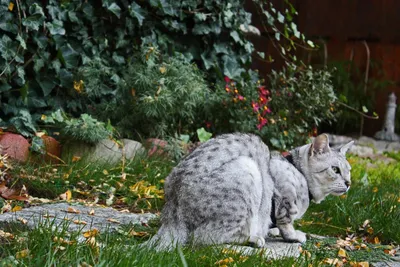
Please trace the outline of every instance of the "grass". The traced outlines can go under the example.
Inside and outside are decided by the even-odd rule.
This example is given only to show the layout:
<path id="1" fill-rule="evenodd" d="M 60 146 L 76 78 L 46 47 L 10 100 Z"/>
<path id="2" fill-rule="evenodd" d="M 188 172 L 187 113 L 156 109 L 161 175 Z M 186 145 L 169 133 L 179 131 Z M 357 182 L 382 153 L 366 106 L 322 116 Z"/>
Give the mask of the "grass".
<path id="1" fill-rule="evenodd" d="M 265 259 L 260 253 L 245 255 L 213 246 L 194 248 L 187 247 L 168 253 L 157 253 L 140 249 L 138 245 L 158 230 L 158 221 L 147 226 L 135 226 L 135 231 L 143 231 L 151 234 L 144 237 L 131 235 L 129 230 L 131 226 L 126 226 L 116 233 L 104 232 L 86 238 L 83 233 L 69 233 L 66 226 L 52 227 L 41 225 L 30 231 L 21 225 L 0 225 L 0 229 L 14 236 L 0 236 L 0 266 L 95 266 L 265 266 L 319 266 L 337 261 L 357 262 L 374 261 L 387 258 L 387 253 L 396 245 L 400 244 L 400 232 L 397 225 L 400 220 L 400 164 L 394 163 L 387 165 L 353 157 L 349 159 L 353 167 L 352 173 L 353 185 L 348 194 L 341 197 L 330 197 L 320 204 L 312 204 L 302 219 L 297 222 L 297 228 L 306 232 L 333 237 L 321 240 L 309 239 L 302 247 L 303 251 L 301 257 L 270 261 Z M 105 204 L 113 195 L 112 206 L 133 211 L 159 211 L 162 205 L 162 193 L 163 181 L 175 163 L 164 158 L 147 158 L 143 157 L 119 166 L 110 166 L 99 164 L 87 164 L 83 161 L 73 162 L 58 166 L 43 166 L 27 165 L 23 167 L 15 167 L 12 174 L 14 186 L 26 185 L 31 195 L 53 199 L 68 190 L 72 191 L 72 199 L 91 202 L 98 199 L 98 203 Z M 346 257 L 337 256 L 340 248 L 345 249 Z M 12 205 L 21 205 L 18 201 Z M 337 238 L 344 239 L 338 243 Z M 141 181 L 148 181 L 144 185 Z M 396 153 L 393 158 L 398 157 Z"/>

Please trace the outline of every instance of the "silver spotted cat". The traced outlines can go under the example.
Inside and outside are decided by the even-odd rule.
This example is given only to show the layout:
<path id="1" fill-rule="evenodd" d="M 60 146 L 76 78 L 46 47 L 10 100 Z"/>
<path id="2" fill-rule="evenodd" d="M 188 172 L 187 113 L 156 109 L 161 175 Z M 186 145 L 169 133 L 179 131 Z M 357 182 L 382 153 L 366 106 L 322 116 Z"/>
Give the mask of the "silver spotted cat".
<path id="1" fill-rule="evenodd" d="M 158 232 L 147 244 L 154 246 L 159 250 L 174 248 L 178 244 L 185 244 L 190 241 L 197 245 L 250 242 L 259 247 L 264 246 L 269 229 L 276 226 L 284 239 L 290 242 L 306 242 L 306 234 L 293 228 L 294 220 L 301 218 L 307 209 L 311 200 L 317 203 L 321 202 L 327 195 L 342 195 L 350 188 L 350 166 L 345 156 L 353 141 L 337 149 L 330 149 L 327 135 L 323 134 L 316 137 L 312 143 L 296 148 L 285 158 L 276 152 L 271 152 L 258 136 L 249 134 L 226 134 L 210 140 L 200 146 L 175 167 L 165 181 L 165 198 L 166 202 L 161 215 L 161 226 Z"/>

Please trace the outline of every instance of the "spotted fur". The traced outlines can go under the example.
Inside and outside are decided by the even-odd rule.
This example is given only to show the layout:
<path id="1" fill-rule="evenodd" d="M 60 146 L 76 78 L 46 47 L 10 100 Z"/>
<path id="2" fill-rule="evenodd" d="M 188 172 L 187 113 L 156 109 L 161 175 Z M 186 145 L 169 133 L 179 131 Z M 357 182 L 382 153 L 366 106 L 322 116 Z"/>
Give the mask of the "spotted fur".
<path id="1" fill-rule="evenodd" d="M 166 202 L 161 215 L 161 226 L 158 232 L 147 244 L 155 246 L 160 250 L 172 248 L 178 244 L 184 244 L 191 240 L 194 244 L 216 244 L 237 242 L 242 243 L 247 241 L 261 247 L 265 244 L 265 239 L 271 226 L 277 225 L 284 240 L 295 242 L 304 242 L 306 238 L 305 234 L 294 229 L 293 221 L 301 217 L 307 209 L 311 199 L 318 203 L 330 194 L 340 195 L 346 192 L 350 185 L 350 166 L 345 157 L 347 150 L 353 145 L 353 141 L 339 149 L 330 149 L 327 135 L 321 135 L 315 138 L 313 143 L 292 150 L 289 157 L 285 158 L 276 152 L 270 153 L 268 148 L 257 135 L 246 134 L 226 134 L 210 140 L 199 147 L 175 167 L 165 181 L 165 198 Z"/>

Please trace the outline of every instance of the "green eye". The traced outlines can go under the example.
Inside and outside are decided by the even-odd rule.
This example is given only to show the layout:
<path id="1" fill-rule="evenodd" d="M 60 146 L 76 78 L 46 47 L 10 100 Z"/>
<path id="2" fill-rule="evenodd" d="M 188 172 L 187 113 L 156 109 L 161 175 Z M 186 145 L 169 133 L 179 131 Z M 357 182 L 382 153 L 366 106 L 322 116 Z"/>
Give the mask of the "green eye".
<path id="1" fill-rule="evenodd" d="M 341 173 L 339 168 L 336 166 L 332 166 L 332 170 L 337 174 L 340 174 Z"/>

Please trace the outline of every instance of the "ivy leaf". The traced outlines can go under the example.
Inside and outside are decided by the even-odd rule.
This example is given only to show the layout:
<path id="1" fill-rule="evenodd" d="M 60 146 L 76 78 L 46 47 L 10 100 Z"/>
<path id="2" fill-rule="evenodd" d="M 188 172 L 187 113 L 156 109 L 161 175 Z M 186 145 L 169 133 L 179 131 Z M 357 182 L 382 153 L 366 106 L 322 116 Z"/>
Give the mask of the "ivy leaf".
<path id="1" fill-rule="evenodd" d="M 134 2 L 132 2 L 132 3 L 129 7 L 129 11 L 131 16 L 136 18 L 138 21 L 140 26 L 142 26 L 144 18 L 145 18 L 145 13 L 141 6 Z"/>
<path id="2" fill-rule="evenodd" d="M 5 92 L 12 88 L 12 86 L 11 86 L 7 83 L 0 83 L 0 92 Z"/>
<path id="3" fill-rule="evenodd" d="M 241 69 L 240 66 L 237 61 L 228 56 L 224 56 L 223 58 L 224 62 L 224 75 L 230 78 L 231 79 L 240 78 L 241 73 L 245 71 L 242 67 Z"/>
<path id="4" fill-rule="evenodd" d="M 44 154 L 46 153 L 44 148 L 45 148 L 44 140 L 42 138 L 38 136 L 34 136 L 32 139 L 31 145 L 30 147 L 31 151 L 38 152 L 36 153 Z"/>
<path id="5" fill-rule="evenodd" d="M 241 39 L 237 31 L 232 31 L 230 34 L 230 35 L 234 40 L 236 43 L 241 43 Z"/>
<path id="6" fill-rule="evenodd" d="M 125 64 L 125 60 L 124 57 L 120 56 L 115 52 L 113 52 L 112 59 L 117 63 L 120 65 L 123 64 Z"/>
<path id="7" fill-rule="evenodd" d="M 63 27 L 63 22 L 59 20 L 55 19 L 51 22 L 47 22 L 46 25 L 50 31 L 51 34 L 54 35 L 65 35 L 66 32 L 64 28 Z"/>
<path id="8" fill-rule="evenodd" d="M 16 54 L 16 48 L 13 44 L 13 42 L 5 33 L 0 40 L 0 51 L 1 57 L 5 59 L 5 60 L 9 60 L 13 58 Z"/>
<path id="9" fill-rule="evenodd" d="M 80 23 L 80 21 L 76 15 L 76 12 L 72 11 L 69 11 L 68 14 L 68 16 L 71 22 Z"/>
<path id="10" fill-rule="evenodd" d="M 21 66 L 20 65 L 17 69 L 17 76 L 20 80 L 19 83 L 21 84 L 25 84 L 25 71 L 23 67 Z"/>
<path id="11" fill-rule="evenodd" d="M 106 8 L 110 11 L 119 18 L 120 18 L 121 12 L 121 8 L 114 2 Z"/>
<path id="12" fill-rule="evenodd" d="M 25 41 L 19 33 L 16 38 L 19 42 L 22 48 L 25 50 L 27 49 L 26 43 Z"/>
<path id="13" fill-rule="evenodd" d="M 278 15 L 277 19 L 280 23 L 284 23 L 285 18 L 278 10 Z"/>
<path id="14" fill-rule="evenodd" d="M 214 50 L 217 52 L 215 53 L 229 54 L 228 47 L 228 45 L 224 43 L 215 43 L 214 46 Z"/>
<path id="15" fill-rule="evenodd" d="M 314 48 L 315 47 L 314 43 L 310 40 L 308 40 L 307 43 L 310 47 Z"/>
<path id="16" fill-rule="evenodd" d="M 44 14 L 42 7 L 40 6 L 36 3 L 33 3 L 29 8 L 29 13 L 32 15 L 22 19 L 22 24 L 30 30 L 37 31 L 38 31 L 43 22 L 45 17 Z"/>
<path id="17" fill-rule="evenodd" d="M 43 59 L 36 57 L 35 56 L 34 64 L 34 68 L 33 66 L 35 73 L 39 73 L 39 72 L 45 65 L 45 63 Z"/>
<path id="18" fill-rule="evenodd" d="M 33 135 L 36 131 L 36 130 L 33 124 L 31 115 L 28 111 L 24 109 L 20 109 L 18 112 L 17 116 L 13 117 L 10 121 L 10 122 L 16 129 L 21 135 L 29 137 Z"/>
<path id="19" fill-rule="evenodd" d="M 199 141 L 203 143 L 204 142 L 208 141 L 212 136 L 212 133 L 207 132 L 203 127 L 199 129 L 197 129 L 197 135 L 199 139 Z"/>
<path id="20" fill-rule="evenodd" d="M 195 20 L 200 21 L 205 21 L 207 18 L 206 14 L 202 13 L 195 13 Z"/>
<path id="21" fill-rule="evenodd" d="M 44 97 L 48 96 L 52 91 L 56 85 L 54 82 L 54 78 L 46 76 L 36 76 L 36 82 L 38 83 L 42 90 L 43 94 Z"/>
<path id="22" fill-rule="evenodd" d="M 61 58 L 67 68 L 75 68 L 78 66 L 79 62 L 79 53 L 78 53 L 68 44 L 63 46 L 60 49 Z"/>
<path id="23" fill-rule="evenodd" d="M 279 148 L 281 147 L 281 144 L 279 140 L 275 138 L 271 138 L 270 141 L 270 142 L 274 147 Z"/>
<path id="24" fill-rule="evenodd" d="M 72 88 L 73 84 L 73 77 L 72 73 L 65 69 L 60 69 L 59 74 L 59 78 L 62 86 L 68 88 Z"/>

